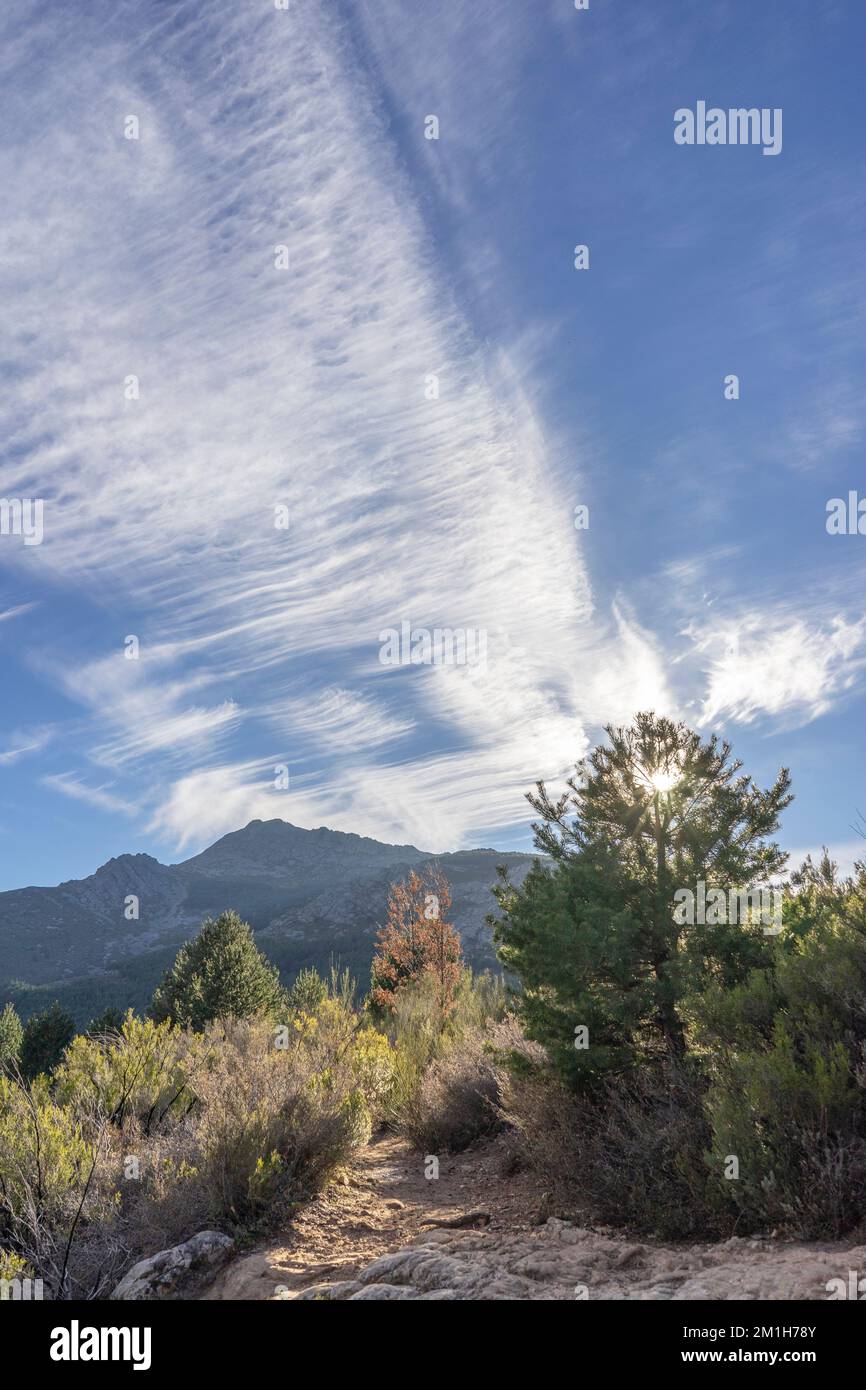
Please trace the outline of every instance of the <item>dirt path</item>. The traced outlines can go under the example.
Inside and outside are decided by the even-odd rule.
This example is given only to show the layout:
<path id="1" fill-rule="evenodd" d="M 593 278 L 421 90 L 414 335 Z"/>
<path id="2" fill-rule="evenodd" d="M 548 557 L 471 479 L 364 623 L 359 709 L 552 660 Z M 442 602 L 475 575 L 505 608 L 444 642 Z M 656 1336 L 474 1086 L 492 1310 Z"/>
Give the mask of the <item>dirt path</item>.
<path id="1" fill-rule="evenodd" d="M 540 1206 L 537 1186 L 527 1174 L 502 1177 L 502 1151 L 498 1144 L 441 1159 L 438 1179 L 425 1178 L 424 1157 L 411 1149 L 405 1141 L 388 1135 L 374 1139 L 357 1157 L 355 1165 L 302 1210 L 284 1233 L 245 1255 L 239 1256 L 219 1274 L 203 1299 L 258 1300 L 293 1297 L 313 1284 L 346 1280 L 379 1256 L 398 1251 L 430 1227 L 425 1222 L 455 1219 L 480 1208 L 491 1214 L 488 1231 L 525 1230 L 533 1221 Z"/>
<path id="2" fill-rule="evenodd" d="M 535 1180 L 528 1173 L 504 1174 L 501 1141 L 441 1160 L 438 1180 L 425 1178 L 424 1159 L 401 1140 L 384 1135 L 362 1150 L 353 1166 L 299 1213 L 283 1234 L 234 1259 L 201 1297 L 209 1300 L 380 1299 L 521 1300 L 551 1299 L 824 1300 L 850 1283 L 851 1271 L 866 1272 L 866 1252 L 862 1232 L 847 1242 L 801 1243 L 769 1238 L 734 1238 L 712 1244 L 665 1245 L 634 1241 L 622 1232 L 560 1220 L 546 1211 Z M 445 1224 L 480 1209 L 490 1214 L 490 1221 L 468 1228 Z"/>

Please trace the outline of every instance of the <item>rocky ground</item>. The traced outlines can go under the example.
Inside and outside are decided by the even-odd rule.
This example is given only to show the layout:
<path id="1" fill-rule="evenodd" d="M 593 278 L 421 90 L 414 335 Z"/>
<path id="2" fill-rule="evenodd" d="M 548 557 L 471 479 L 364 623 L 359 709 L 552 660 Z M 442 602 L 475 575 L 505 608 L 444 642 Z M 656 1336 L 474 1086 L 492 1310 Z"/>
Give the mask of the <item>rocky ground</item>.
<path id="1" fill-rule="evenodd" d="M 775 1239 L 733 1239 L 717 1244 L 662 1245 L 549 1215 L 547 1201 L 530 1175 L 503 1173 L 502 1152 L 497 1143 L 441 1160 L 438 1180 L 425 1178 L 424 1159 L 400 1140 L 388 1136 L 373 1142 L 360 1157 L 357 1165 L 301 1213 L 283 1237 L 237 1257 L 221 1271 L 202 1297 L 226 1300 L 411 1300 L 738 1299 L 827 1299 L 830 1279 L 848 1280 L 849 1270 L 866 1272 L 866 1245 L 856 1243 L 798 1243 Z"/>

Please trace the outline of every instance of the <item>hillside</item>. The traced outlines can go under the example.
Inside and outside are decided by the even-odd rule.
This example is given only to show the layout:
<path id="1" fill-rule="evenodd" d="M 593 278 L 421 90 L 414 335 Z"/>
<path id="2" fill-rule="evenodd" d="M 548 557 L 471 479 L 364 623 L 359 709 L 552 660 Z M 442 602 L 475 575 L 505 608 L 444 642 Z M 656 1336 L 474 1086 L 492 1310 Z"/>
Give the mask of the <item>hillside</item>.
<path id="1" fill-rule="evenodd" d="M 221 838 L 202 852 L 176 865 L 165 865 L 147 854 L 124 854 L 107 862 L 89 877 L 49 887 L 32 887 L 0 893 L 0 984 L 25 1013 L 56 996 L 82 1018 L 109 1003 L 142 1006 L 179 944 L 196 930 L 203 917 L 233 906 L 253 926 L 261 945 L 289 980 L 305 964 L 326 970 L 331 962 L 348 966 L 365 985 L 377 926 L 384 920 L 389 884 L 435 857 L 412 845 L 390 845 L 368 838 L 324 828 L 306 830 L 280 820 L 256 821 Z M 454 889 L 452 919 L 460 932 L 468 959 L 477 969 L 495 962 L 485 920 L 498 863 L 506 863 L 515 882 L 521 882 L 533 856 L 480 849 L 436 856 Z M 127 921 L 123 905 L 130 894 L 139 898 L 139 919 Z"/>

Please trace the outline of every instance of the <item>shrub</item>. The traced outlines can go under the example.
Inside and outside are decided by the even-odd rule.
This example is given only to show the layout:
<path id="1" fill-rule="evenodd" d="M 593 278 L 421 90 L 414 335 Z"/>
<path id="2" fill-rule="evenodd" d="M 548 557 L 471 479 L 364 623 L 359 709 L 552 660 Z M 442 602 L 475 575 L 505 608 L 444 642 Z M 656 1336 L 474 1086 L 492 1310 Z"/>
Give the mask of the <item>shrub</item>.
<path id="1" fill-rule="evenodd" d="M 118 1191 L 115 1180 L 116 1171 L 105 1129 L 94 1115 L 89 1120 L 52 1100 L 47 1078 L 40 1074 L 30 1086 L 15 1078 L 0 1078 L 0 1243 L 5 1251 L 24 1261 L 44 1282 L 52 1298 L 90 1298 L 105 1292 L 119 1275 L 126 1253 L 118 1229 Z"/>
<path id="2" fill-rule="evenodd" d="M 73 1040 L 55 1074 L 55 1092 L 58 1102 L 74 1108 L 83 1100 L 110 1123 L 129 1130 L 133 1121 L 147 1137 L 193 1104 L 192 1083 L 197 1071 L 204 1065 L 205 1049 L 199 1036 L 185 1032 L 170 1023 L 139 1019 L 129 1010 L 117 1034 L 80 1035 Z"/>
<path id="3" fill-rule="evenodd" d="M 8 1002 L 0 1016 L 0 1074 L 8 1070 L 18 1063 L 23 1035 L 23 1027 L 14 1006 Z"/>
<path id="4" fill-rule="evenodd" d="M 497 1072 L 483 1037 L 479 1032 L 471 1032 L 463 1037 L 443 1056 L 432 1062 L 403 1106 L 400 1124 L 401 1130 L 417 1148 L 425 1152 L 461 1151 L 477 1140 L 498 1130 L 502 1122 L 497 1106 L 498 1094 Z"/>
<path id="5" fill-rule="evenodd" d="M 354 984 L 345 973 L 334 978 L 315 1015 L 293 1012 L 278 1026 L 264 1018 L 227 1019 L 196 1032 L 128 1013 L 118 1029 L 74 1037 L 52 1077 L 41 1075 L 29 1086 L 18 1074 L 0 1079 L 0 1249 L 9 1266 L 22 1261 L 45 1281 L 50 1297 L 103 1297 L 136 1259 L 184 1239 L 206 1224 L 251 1231 L 278 1219 L 311 1193 L 368 1138 L 392 1083 L 393 1048 L 353 1007 Z"/>
<path id="6" fill-rule="evenodd" d="M 601 1090 L 591 1095 L 575 1094 L 546 1064 L 525 1057 L 523 1066 L 510 1068 L 502 1083 L 502 1116 L 509 1126 L 521 1161 L 538 1173 L 544 1186 L 565 1213 L 583 1210 L 596 1219 L 673 1239 L 708 1234 L 714 1229 L 714 1211 L 707 1195 L 708 1179 L 703 1160 L 710 1133 L 701 1105 L 703 1086 L 690 1069 L 671 1065 L 634 1071 L 629 1077 L 607 1078 Z"/>
<path id="7" fill-rule="evenodd" d="M 855 883 L 835 887 L 807 872 L 805 889 L 786 904 L 785 933 L 777 939 L 772 969 L 756 972 L 735 990 L 710 989 L 692 1003 L 695 1036 L 702 1046 L 710 1084 L 706 1105 L 713 1136 L 707 1158 L 719 1208 L 747 1229 L 779 1225 L 804 1236 L 825 1237 L 844 1233 L 866 1217 L 866 1030 L 866 908 L 863 873 Z M 733 1159 L 737 1159 L 738 1177 L 724 1177 Z"/>
<path id="8" fill-rule="evenodd" d="M 328 994 L 327 984 L 314 968 L 303 968 L 298 974 L 288 994 L 288 1007 L 293 1012 L 315 1015 Z"/>
<path id="9" fill-rule="evenodd" d="M 264 1022 L 235 1020 L 207 1031 L 209 1066 L 197 1077 L 196 1092 L 201 1104 L 191 1131 L 188 1159 L 190 1178 L 204 1199 L 210 1219 L 244 1227 L 278 1216 L 288 1205 L 309 1195 L 369 1132 L 369 1106 L 354 1074 L 352 1048 L 340 1049 L 331 1020 L 321 1025 L 314 1019 L 293 1027 L 287 1047 L 276 1046 L 274 1030 Z"/>
<path id="10" fill-rule="evenodd" d="M 503 983 L 487 974 L 473 978 L 471 971 L 464 970 L 456 988 L 451 1013 L 443 1024 L 435 982 L 423 979 L 398 991 L 388 1026 L 394 1045 L 393 1082 L 388 1096 L 387 1117 L 392 1126 L 421 1148 L 459 1149 L 499 1127 L 499 1117 L 491 1107 L 497 1093 L 494 1061 L 484 1053 L 489 1031 L 504 1015 L 506 999 Z"/>

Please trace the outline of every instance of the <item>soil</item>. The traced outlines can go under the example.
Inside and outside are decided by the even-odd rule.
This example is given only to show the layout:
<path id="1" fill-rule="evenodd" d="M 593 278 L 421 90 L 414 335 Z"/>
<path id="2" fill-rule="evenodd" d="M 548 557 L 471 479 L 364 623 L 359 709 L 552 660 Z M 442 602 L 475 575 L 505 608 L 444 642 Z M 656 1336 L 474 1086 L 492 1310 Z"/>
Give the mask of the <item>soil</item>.
<path id="1" fill-rule="evenodd" d="M 376 1258 L 401 1249 L 432 1226 L 424 1223 L 450 1221 L 480 1210 L 492 1217 L 484 1228 L 491 1232 L 528 1228 L 537 1217 L 541 1206 L 536 1179 L 526 1173 L 504 1176 L 505 1153 L 499 1141 L 439 1160 L 439 1178 L 425 1178 L 425 1159 L 402 1139 L 382 1134 L 358 1154 L 354 1164 L 296 1216 L 287 1231 L 226 1267 L 203 1297 L 207 1299 L 256 1300 L 291 1297 L 313 1284 L 349 1279 Z"/>
<path id="2" fill-rule="evenodd" d="M 822 1300 L 859 1296 L 846 1291 L 866 1272 L 866 1251 L 862 1234 L 845 1242 L 795 1242 L 775 1235 L 673 1245 L 635 1239 L 617 1230 L 595 1226 L 579 1214 L 566 1221 L 552 1211 L 533 1174 L 510 1169 L 502 1137 L 441 1161 L 438 1178 L 425 1177 L 425 1159 L 404 1141 L 389 1135 L 376 1138 L 333 1183 L 298 1213 L 287 1230 L 224 1267 L 201 1298 L 223 1300 L 505 1300 L 642 1299 Z"/>

